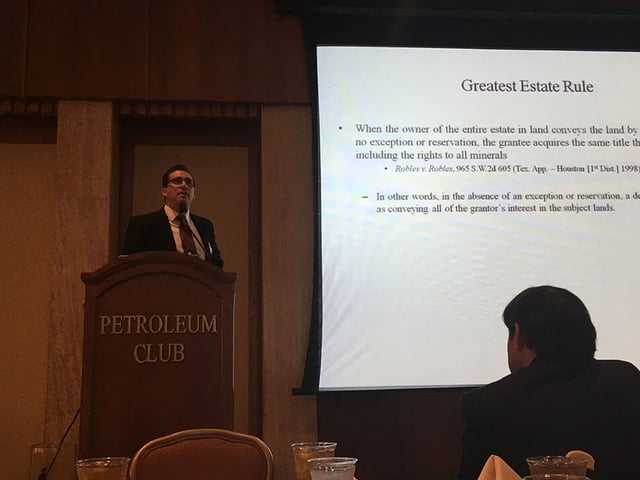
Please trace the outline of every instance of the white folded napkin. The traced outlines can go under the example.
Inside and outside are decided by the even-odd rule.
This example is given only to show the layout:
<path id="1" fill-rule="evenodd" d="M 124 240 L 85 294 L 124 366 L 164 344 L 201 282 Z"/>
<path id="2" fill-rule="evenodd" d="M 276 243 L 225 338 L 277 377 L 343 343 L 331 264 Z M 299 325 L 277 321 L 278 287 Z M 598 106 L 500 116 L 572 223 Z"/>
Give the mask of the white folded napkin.
<path id="1" fill-rule="evenodd" d="M 521 480 L 521 478 L 503 459 L 496 455 L 491 455 L 487 460 L 481 472 L 478 477 L 478 480 Z"/>

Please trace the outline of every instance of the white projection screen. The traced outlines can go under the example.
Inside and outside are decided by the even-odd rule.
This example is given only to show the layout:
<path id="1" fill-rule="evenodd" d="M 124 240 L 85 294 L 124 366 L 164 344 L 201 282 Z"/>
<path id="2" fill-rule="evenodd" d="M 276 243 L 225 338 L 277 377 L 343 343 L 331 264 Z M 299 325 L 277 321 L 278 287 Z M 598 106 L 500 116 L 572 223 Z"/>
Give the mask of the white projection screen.
<path id="1" fill-rule="evenodd" d="M 507 330 L 500 317 L 505 306 L 517 293 L 530 286 L 548 284 L 570 289 L 586 303 L 598 332 L 596 358 L 622 358 L 640 366 L 640 293 L 640 88 L 640 52 L 383 47 L 326 45 L 315 48 L 317 75 L 318 207 L 320 355 L 319 390 L 339 390 L 462 387 L 488 383 L 509 373 L 506 358 Z"/>

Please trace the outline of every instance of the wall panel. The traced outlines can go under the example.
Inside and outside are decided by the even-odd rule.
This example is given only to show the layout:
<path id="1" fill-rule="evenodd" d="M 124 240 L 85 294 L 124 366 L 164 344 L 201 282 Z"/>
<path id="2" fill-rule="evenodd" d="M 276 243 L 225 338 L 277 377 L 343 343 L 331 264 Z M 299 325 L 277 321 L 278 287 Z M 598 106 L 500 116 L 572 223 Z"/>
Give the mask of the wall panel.
<path id="1" fill-rule="evenodd" d="M 8 0 L 0 5 L 0 97 L 14 97 L 80 99 L 109 99 L 283 103 L 309 103 L 304 49 L 300 19 L 295 16 L 278 14 L 271 0 L 242 0 L 235 2 L 203 0 L 85 0 Z"/>
<path id="2" fill-rule="evenodd" d="M 263 274 L 264 348 L 263 381 L 264 407 L 263 421 L 264 437 L 275 455 L 275 480 L 294 480 L 295 472 L 290 443 L 298 441 L 312 441 L 317 439 L 316 396 L 293 395 L 293 389 L 298 388 L 302 379 L 311 317 L 313 267 L 313 237 L 314 233 L 313 194 L 314 189 L 311 147 L 311 114 L 308 107 L 288 107 L 274 106 L 263 109 L 262 148 Z"/>
<path id="3" fill-rule="evenodd" d="M 56 159 L 56 145 L 42 144 L 12 144 L 0 143 L 0 180 L 5 187 L 0 194 L 0 202 L 6 207 L 0 210 L 0 220 L 4 231 L 0 239 L 0 255 L 3 259 L 0 281 L 0 349 L 2 360 L 0 364 L 0 382 L 3 391 L 0 395 L 0 421 L 2 425 L 0 440 L 0 478 L 10 480 L 27 479 L 29 474 L 30 444 L 44 442 L 47 363 L 48 348 L 49 300 L 55 280 L 52 274 L 55 259 L 50 240 L 54 234 L 54 214 L 56 198 L 54 167 Z"/>
<path id="4" fill-rule="evenodd" d="M 105 2 L 94 0 L 30 0 L 26 76 L 26 96 L 41 96 L 91 98 L 144 98 L 147 86 L 147 0 L 112 0 Z"/>
<path id="5" fill-rule="evenodd" d="M 444 389 L 422 390 L 408 390 L 344 392 L 323 392 L 318 397 L 318 430 L 320 439 L 337 441 L 336 455 L 359 458 L 356 473 L 357 477 L 369 480 L 401 479 L 406 480 L 437 480 L 456 479 L 461 453 L 461 437 L 464 426 L 460 412 L 460 399 L 466 389 Z"/>
<path id="6" fill-rule="evenodd" d="M 155 99 L 229 101 L 262 101 L 264 94 L 265 53 L 264 48 L 264 0 L 244 0 L 240 2 L 212 2 L 208 0 L 158 0 L 151 3 L 150 18 L 150 76 L 149 97 Z"/>
<path id="7" fill-rule="evenodd" d="M 26 12 L 27 0 L 5 0 L 0 3 L 0 91 L 8 95 L 17 96 L 22 94 L 22 83 L 24 64 L 24 59 Z"/>
<path id="8" fill-rule="evenodd" d="M 299 17 L 278 14 L 268 1 L 266 21 L 266 29 L 265 40 L 267 51 L 267 59 L 265 79 L 266 83 L 265 103 L 310 103 L 305 48 L 303 38 L 302 26 Z"/>
<path id="9" fill-rule="evenodd" d="M 58 442 L 79 405 L 82 364 L 82 351 L 84 286 L 80 278 L 81 273 L 93 271 L 108 262 L 110 248 L 115 239 L 113 202 L 117 169 L 114 163 L 114 147 L 117 135 L 114 129 L 113 106 L 108 102 L 66 102 L 59 103 L 56 160 L 52 170 L 56 197 L 53 220 L 54 235 L 46 241 L 55 259 L 51 276 L 55 280 L 49 299 L 49 345 L 45 426 L 45 439 Z M 69 438 L 70 443 L 74 442 L 72 433 Z"/>

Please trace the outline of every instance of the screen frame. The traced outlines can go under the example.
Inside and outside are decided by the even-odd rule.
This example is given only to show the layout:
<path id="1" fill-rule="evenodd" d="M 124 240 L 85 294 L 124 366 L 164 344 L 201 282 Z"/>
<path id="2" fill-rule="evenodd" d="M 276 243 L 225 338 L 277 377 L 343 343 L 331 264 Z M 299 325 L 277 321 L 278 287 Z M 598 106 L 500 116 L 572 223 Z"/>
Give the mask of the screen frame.
<path id="1" fill-rule="evenodd" d="M 319 390 L 322 349 L 322 301 L 321 202 L 319 133 L 319 114 L 316 47 L 321 46 L 363 46 L 522 50 L 630 51 L 640 53 L 640 17 L 638 9 L 626 4 L 610 6 L 609 13 L 598 10 L 603 6 L 594 4 L 581 4 L 581 10 L 567 11 L 563 6 L 566 2 L 553 4 L 554 10 L 517 10 L 498 3 L 494 4 L 495 9 L 481 10 L 456 4 L 460 8 L 420 9 L 356 8 L 352 5 L 339 8 L 322 2 L 316 2 L 315 8 L 306 8 L 302 17 L 309 76 L 309 87 L 312 109 L 315 234 L 314 239 L 314 271 L 312 309 L 306 361 L 301 386 L 293 392 L 297 394 L 314 394 L 349 390 Z M 420 387 L 411 390 L 467 390 L 469 386 L 455 387 Z M 387 390 L 406 390 L 393 387 Z"/>

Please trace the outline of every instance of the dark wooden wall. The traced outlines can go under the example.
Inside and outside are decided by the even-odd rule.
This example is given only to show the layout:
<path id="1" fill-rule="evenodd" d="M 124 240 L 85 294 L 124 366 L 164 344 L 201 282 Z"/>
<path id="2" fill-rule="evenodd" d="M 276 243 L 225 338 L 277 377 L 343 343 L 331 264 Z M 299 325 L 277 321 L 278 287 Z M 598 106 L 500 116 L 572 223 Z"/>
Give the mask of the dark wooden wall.
<path id="1" fill-rule="evenodd" d="M 356 477 L 371 480 L 399 479 L 404 480 L 454 480 L 457 474 L 461 452 L 461 437 L 464 425 L 460 412 L 460 398 L 467 389 L 437 389 L 431 390 L 418 390 L 363 392 L 328 392 L 318 394 L 318 435 L 321 440 L 337 442 L 336 456 L 353 456 L 359 459 L 356 471 Z"/>
<path id="2" fill-rule="evenodd" d="M 309 98 L 301 28 L 298 18 L 277 13 L 272 2 L 265 0 L 216 1 L 200 0 L 3 0 L 0 4 L 0 97 L 50 97 L 66 99 L 122 99 L 227 102 L 286 103 L 309 103 Z"/>

